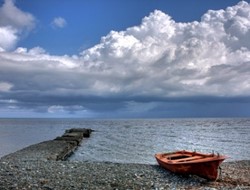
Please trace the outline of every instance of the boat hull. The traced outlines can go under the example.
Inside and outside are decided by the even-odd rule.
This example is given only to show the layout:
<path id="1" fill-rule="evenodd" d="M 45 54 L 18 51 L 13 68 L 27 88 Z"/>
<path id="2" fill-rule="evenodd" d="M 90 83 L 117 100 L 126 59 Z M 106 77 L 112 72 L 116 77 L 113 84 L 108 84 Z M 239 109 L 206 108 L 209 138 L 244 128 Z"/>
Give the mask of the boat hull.
<path id="1" fill-rule="evenodd" d="M 224 161 L 226 157 L 224 156 L 217 155 L 211 154 L 205 154 L 193 152 L 183 151 L 179 151 L 177 152 L 160 154 L 156 154 L 155 157 L 160 166 L 161 166 L 166 169 L 176 173 L 183 174 L 191 174 L 199 176 L 212 181 L 216 180 L 218 177 L 218 169 L 220 164 Z M 175 155 L 179 155 L 181 154 L 186 156 L 184 158 L 179 156 L 180 158 L 175 159 L 171 159 L 171 155 L 174 158 Z"/>

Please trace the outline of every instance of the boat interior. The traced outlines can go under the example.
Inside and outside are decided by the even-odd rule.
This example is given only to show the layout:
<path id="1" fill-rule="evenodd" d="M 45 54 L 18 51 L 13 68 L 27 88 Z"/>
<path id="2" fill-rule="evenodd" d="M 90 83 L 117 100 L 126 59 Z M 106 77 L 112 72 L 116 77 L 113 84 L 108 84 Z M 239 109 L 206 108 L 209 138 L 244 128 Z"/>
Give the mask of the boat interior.
<path id="1" fill-rule="evenodd" d="M 165 155 L 165 157 L 168 161 L 169 160 L 176 162 L 183 162 L 192 161 L 204 158 L 206 157 L 201 155 L 196 155 L 181 153 L 180 154 L 174 153 L 175 154 L 171 154 Z"/>
<path id="2" fill-rule="evenodd" d="M 180 163 L 185 163 L 205 162 L 215 160 L 223 160 L 227 157 L 223 156 L 220 156 L 218 153 L 217 155 L 213 153 L 209 154 L 205 154 L 197 152 L 193 151 L 195 152 L 187 151 L 186 152 L 185 150 L 176 152 L 161 154 L 160 157 L 166 162 L 173 163 L 171 164 Z"/>

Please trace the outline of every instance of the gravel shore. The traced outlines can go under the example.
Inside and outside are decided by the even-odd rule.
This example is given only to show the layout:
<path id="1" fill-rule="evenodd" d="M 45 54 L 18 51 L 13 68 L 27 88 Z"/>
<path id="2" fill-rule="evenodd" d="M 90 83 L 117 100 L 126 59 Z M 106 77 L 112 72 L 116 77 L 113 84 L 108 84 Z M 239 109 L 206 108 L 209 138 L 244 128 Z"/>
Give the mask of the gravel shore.
<path id="1" fill-rule="evenodd" d="M 222 177 L 218 180 L 214 182 L 210 182 L 196 176 L 183 176 L 174 174 L 163 169 L 156 165 L 108 163 L 106 162 L 83 162 L 61 161 L 56 161 L 53 159 L 68 143 L 61 141 L 46 141 L 26 148 L 1 158 L 0 161 L 0 190 L 22 189 L 33 190 L 63 190 L 96 189 L 100 190 L 129 189 L 175 189 L 204 189 L 208 190 L 223 189 L 250 189 L 250 161 L 226 162 L 222 164 Z"/>

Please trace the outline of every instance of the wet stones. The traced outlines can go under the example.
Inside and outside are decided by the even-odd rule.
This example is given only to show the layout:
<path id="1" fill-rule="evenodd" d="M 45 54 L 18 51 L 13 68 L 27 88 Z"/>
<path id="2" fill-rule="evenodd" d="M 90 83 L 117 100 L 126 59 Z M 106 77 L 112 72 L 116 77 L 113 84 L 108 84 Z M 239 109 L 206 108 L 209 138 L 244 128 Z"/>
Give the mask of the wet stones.
<path id="1" fill-rule="evenodd" d="M 79 145 L 83 139 L 84 138 L 88 138 L 93 130 L 89 129 L 81 128 L 73 128 L 65 131 L 65 133 L 61 136 L 54 139 L 54 141 L 62 141 L 67 143 L 67 147 L 66 145 L 61 152 L 57 154 L 57 156 L 53 159 L 58 160 L 66 160 L 75 150 Z"/>
<path id="2" fill-rule="evenodd" d="M 93 131 L 92 129 L 78 128 L 72 128 L 68 130 L 66 130 L 64 135 L 74 135 L 72 136 L 77 135 L 82 135 L 84 137 L 90 137 L 91 132 L 93 132 Z"/>

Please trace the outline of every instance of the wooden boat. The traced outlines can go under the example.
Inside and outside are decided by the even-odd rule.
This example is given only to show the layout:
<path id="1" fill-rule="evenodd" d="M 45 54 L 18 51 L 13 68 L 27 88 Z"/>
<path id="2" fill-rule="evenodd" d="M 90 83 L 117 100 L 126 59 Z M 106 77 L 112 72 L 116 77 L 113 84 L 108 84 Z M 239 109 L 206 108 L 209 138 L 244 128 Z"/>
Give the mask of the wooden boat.
<path id="1" fill-rule="evenodd" d="M 228 157 L 217 154 L 205 154 L 197 152 L 192 152 L 184 150 L 183 151 L 179 151 L 168 153 L 159 153 L 155 155 L 155 157 L 160 166 L 161 166 L 166 169 L 176 173 L 185 174 L 193 174 L 204 178 L 210 180 L 216 180 L 218 177 L 218 171 L 219 165 Z"/>

